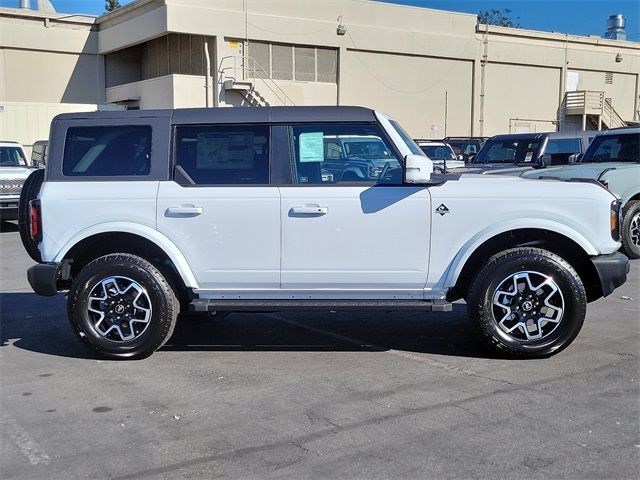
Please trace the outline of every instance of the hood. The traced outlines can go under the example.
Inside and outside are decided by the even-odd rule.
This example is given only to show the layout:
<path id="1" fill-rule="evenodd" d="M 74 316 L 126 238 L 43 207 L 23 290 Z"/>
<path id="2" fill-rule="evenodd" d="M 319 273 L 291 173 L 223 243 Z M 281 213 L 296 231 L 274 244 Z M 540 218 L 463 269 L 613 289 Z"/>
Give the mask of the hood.
<path id="1" fill-rule="evenodd" d="M 26 179 L 34 170 L 33 168 L 25 167 L 0 167 L 0 179 Z"/>
<path id="2" fill-rule="evenodd" d="M 532 171 L 524 172 L 521 176 L 524 178 L 537 179 L 543 177 L 554 177 L 562 179 L 581 178 L 597 180 L 604 171 L 614 169 L 621 170 L 633 168 L 638 168 L 639 164 L 635 163 L 613 162 L 604 162 L 600 163 L 594 163 L 578 164 L 546 168 Z"/>

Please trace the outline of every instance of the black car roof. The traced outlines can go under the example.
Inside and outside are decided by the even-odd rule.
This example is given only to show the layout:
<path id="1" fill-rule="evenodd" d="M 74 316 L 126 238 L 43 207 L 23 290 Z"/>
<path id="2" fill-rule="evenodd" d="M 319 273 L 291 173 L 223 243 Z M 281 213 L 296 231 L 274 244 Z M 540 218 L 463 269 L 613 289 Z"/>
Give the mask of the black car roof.
<path id="1" fill-rule="evenodd" d="M 365 107 L 349 106 L 307 106 L 303 107 L 233 107 L 172 109 L 158 110 L 130 110 L 104 111 L 77 113 L 67 113 L 56 116 L 56 120 L 61 119 L 69 120 L 84 119 L 120 119 L 143 118 L 170 118 L 173 124 L 229 123 L 282 122 L 351 122 L 355 121 L 370 122 L 377 121 L 373 110 Z"/>

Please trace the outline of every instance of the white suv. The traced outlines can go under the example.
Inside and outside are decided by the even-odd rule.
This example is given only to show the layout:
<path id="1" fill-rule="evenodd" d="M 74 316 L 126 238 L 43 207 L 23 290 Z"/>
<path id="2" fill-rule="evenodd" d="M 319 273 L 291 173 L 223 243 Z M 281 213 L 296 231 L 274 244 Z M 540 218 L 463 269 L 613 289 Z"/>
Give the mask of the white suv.
<path id="1" fill-rule="evenodd" d="M 68 289 L 68 314 L 72 326 L 84 343 L 109 358 L 137 358 L 149 355 L 169 339 L 180 310 L 211 312 L 322 309 L 449 310 L 454 299 L 466 298 L 469 313 L 487 347 L 513 356 L 540 357 L 559 351 L 573 340 L 582 326 L 587 302 L 609 294 L 626 280 L 629 262 L 619 250 L 619 203 L 611 193 L 596 183 L 527 180 L 515 177 L 434 175 L 432 163 L 395 121 L 375 110 L 356 107 L 268 107 L 239 109 L 198 109 L 65 114 L 54 118 L 46 173 L 31 177 L 25 193 L 30 201 L 31 237 L 26 248 L 39 263 L 28 270 L 28 278 L 36 294 L 49 295 Z M 390 154 L 375 178 L 326 178 L 326 138 L 377 138 Z M 333 173 L 338 168 L 335 157 L 330 159 Z"/>
<path id="2" fill-rule="evenodd" d="M 21 144 L 16 142 L 0 141 L 0 220 L 14 220 L 18 219 L 18 207 L 19 199 L 22 187 L 27 177 L 32 173 L 33 169 L 29 167 L 25 151 Z"/>

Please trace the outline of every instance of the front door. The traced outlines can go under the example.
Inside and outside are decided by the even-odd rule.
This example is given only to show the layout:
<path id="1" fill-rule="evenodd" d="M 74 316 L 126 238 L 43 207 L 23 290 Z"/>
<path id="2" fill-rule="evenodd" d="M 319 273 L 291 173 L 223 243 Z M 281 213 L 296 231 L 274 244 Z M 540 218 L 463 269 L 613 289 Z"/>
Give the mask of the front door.
<path id="1" fill-rule="evenodd" d="M 373 295 L 389 298 L 421 298 L 427 276 L 430 233 L 430 194 L 426 187 L 402 184 L 402 161 L 377 124 L 350 124 L 293 125 L 289 129 L 292 159 L 293 185 L 281 187 L 282 257 L 282 290 L 311 291 L 314 297 L 339 297 L 341 293 L 350 298 L 367 298 Z"/>
<path id="2" fill-rule="evenodd" d="M 160 182 L 157 207 L 158 230 L 170 238 L 184 254 L 202 290 L 214 290 L 220 292 L 227 290 L 263 290 L 280 289 L 280 200 L 278 188 L 270 185 L 269 173 L 270 129 L 268 125 L 199 125 L 176 127 L 175 142 L 176 169 L 174 181 Z"/>

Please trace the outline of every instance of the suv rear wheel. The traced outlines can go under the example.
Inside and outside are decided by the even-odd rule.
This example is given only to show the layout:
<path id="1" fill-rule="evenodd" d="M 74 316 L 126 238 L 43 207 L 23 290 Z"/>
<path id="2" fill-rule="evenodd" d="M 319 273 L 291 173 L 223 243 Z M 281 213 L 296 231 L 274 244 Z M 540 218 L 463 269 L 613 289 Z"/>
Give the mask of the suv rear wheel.
<path id="1" fill-rule="evenodd" d="M 83 342 L 103 356 L 114 359 L 130 359 L 147 357 L 164 344 L 172 334 L 179 311 L 179 302 L 173 289 L 159 270 L 146 260 L 134 255 L 117 253 L 104 256 L 92 261 L 83 268 L 73 284 L 68 296 L 68 315 L 72 326 Z"/>
<path id="2" fill-rule="evenodd" d="M 526 247 L 510 249 L 493 256 L 478 274 L 472 284 L 467 298 L 468 312 L 484 344 L 493 351 L 515 357 L 544 357 L 560 351 L 573 341 L 581 329 L 586 313 L 586 293 L 582 281 L 572 266 L 560 257 L 546 250 Z"/>
<path id="3" fill-rule="evenodd" d="M 622 250 L 629 258 L 634 259 L 640 258 L 640 200 L 628 201 L 623 210 L 622 219 Z"/>

